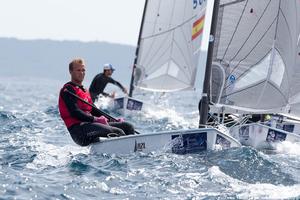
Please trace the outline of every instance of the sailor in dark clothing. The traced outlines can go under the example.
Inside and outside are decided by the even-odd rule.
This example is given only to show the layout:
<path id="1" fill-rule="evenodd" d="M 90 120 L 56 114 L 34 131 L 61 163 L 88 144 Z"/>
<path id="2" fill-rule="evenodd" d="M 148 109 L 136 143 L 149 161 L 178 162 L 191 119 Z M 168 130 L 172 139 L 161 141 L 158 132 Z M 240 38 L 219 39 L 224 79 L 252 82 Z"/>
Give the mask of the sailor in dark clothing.
<path id="1" fill-rule="evenodd" d="M 103 69 L 103 73 L 97 74 L 94 78 L 90 86 L 89 91 L 92 98 L 92 100 L 94 103 L 97 99 L 99 94 L 101 94 L 104 96 L 113 98 L 115 97 L 115 93 L 114 92 L 111 94 L 105 93 L 104 90 L 107 84 L 109 83 L 113 84 L 117 86 L 126 94 L 127 94 L 127 89 L 123 86 L 117 81 L 114 80 L 111 76 L 114 71 L 115 70 L 111 64 L 104 64 Z"/>
<path id="2" fill-rule="evenodd" d="M 86 146 L 91 143 L 99 141 L 99 137 L 106 137 L 112 134 L 119 136 L 123 135 L 134 134 L 134 129 L 132 125 L 120 119 L 118 122 L 109 122 L 107 118 L 101 114 L 98 110 L 87 104 L 79 100 L 69 93 L 72 93 L 90 103 L 92 102 L 89 92 L 85 90 L 82 84 L 85 74 L 85 67 L 84 63 L 82 59 L 74 59 L 69 65 L 69 69 L 71 76 L 71 81 L 64 85 L 60 92 L 59 99 L 59 108 L 60 114 L 68 129 L 74 142 L 82 146 Z"/>

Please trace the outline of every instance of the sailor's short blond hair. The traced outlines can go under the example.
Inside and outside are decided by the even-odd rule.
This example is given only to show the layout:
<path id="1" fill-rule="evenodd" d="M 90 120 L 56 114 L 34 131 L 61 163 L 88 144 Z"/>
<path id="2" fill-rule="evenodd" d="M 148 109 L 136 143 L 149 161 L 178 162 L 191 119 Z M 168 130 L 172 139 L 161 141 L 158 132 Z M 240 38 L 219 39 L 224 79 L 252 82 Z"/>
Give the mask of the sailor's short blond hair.
<path id="1" fill-rule="evenodd" d="M 77 63 L 78 64 L 85 65 L 84 62 L 85 64 L 84 59 L 80 58 L 75 58 L 77 59 L 73 59 L 69 64 L 69 71 L 72 71 L 73 69 L 73 65 Z"/>

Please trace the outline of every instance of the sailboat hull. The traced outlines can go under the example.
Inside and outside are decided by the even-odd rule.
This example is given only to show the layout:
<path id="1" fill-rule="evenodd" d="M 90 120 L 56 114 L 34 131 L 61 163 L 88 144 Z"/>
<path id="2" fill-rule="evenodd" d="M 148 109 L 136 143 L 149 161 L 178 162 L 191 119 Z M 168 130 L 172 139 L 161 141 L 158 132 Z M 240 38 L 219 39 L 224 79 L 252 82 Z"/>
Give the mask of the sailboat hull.
<path id="1" fill-rule="evenodd" d="M 209 128 L 207 129 L 181 130 L 175 131 L 162 132 L 136 135 L 132 135 L 114 138 L 110 138 L 102 140 L 98 143 L 90 144 L 90 151 L 93 153 L 99 153 L 97 154 L 106 153 L 127 154 L 135 152 L 144 152 L 146 153 L 156 151 L 170 152 L 171 153 L 179 154 L 196 153 L 204 151 L 209 150 L 225 149 L 233 147 L 240 147 L 241 145 L 237 140 L 232 137 L 228 135 L 223 133 L 216 129 Z"/>
<path id="2" fill-rule="evenodd" d="M 300 135 L 275 128 L 256 123 L 251 123 L 253 124 L 246 124 L 239 126 L 233 127 L 230 132 L 231 132 L 232 136 L 240 141 L 242 145 L 252 146 L 253 147 L 259 149 L 274 149 L 276 144 L 283 141 L 287 141 L 295 143 L 296 142 L 300 142 Z"/>

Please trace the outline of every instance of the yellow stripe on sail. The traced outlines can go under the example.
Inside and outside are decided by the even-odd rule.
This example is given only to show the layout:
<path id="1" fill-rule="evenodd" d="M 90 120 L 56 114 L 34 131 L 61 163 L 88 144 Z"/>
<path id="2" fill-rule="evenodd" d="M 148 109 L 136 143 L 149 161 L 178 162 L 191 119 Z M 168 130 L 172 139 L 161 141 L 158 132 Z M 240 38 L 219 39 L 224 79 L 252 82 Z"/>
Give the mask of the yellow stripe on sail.
<path id="1" fill-rule="evenodd" d="M 198 36 L 202 34 L 204 26 L 204 22 L 205 16 L 204 14 L 203 16 L 193 23 L 192 34 L 192 40 L 193 40 L 198 37 Z"/>

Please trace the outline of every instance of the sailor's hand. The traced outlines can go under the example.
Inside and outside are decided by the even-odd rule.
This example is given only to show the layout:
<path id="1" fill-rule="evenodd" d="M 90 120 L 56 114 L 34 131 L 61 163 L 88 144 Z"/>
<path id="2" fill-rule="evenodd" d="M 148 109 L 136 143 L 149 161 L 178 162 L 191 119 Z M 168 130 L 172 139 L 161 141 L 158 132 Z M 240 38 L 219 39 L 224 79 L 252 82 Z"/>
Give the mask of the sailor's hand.
<path id="1" fill-rule="evenodd" d="M 109 97 L 114 98 L 115 98 L 115 91 L 113 92 L 109 95 Z"/>
<path id="2" fill-rule="evenodd" d="M 94 122 L 106 125 L 108 125 L 108 119 L 106 117 L 102 116 L 100 117 L 94 117 Z"/>
<path id="3" fill-rule="evenodd" d="M 125 121 L 124 118 L 117 118 L 117 122 L 124 122 Z"/>

